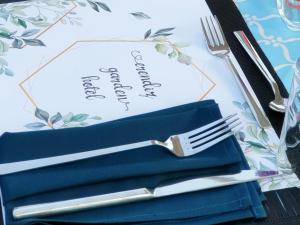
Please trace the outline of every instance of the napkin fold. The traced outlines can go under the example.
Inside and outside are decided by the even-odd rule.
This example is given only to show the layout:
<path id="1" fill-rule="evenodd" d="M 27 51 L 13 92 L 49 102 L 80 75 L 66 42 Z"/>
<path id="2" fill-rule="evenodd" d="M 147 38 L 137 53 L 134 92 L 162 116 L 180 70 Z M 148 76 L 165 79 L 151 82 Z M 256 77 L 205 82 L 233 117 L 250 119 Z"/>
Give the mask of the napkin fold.
<path id="1" fill-rule="evenodd" d="M 12 219 L 12 209 L 18 206 L 70 199 L 115 192 L 143 187 L 153 188 L 165 182 L 197 176 L 210 176 L 220 174 L 237 172 L 249 168 L 235 137 L 231 137 L 207 150 L 193 156 L 184 158 L 178 158 L 164 148 L 157 146 L 151 146 L 138 149 L 55 166 L 8 175 L 0 177 L 4 215 L 7 225 L 15 225 L 41 223 L 48 224 L 75 224 L 153 224 L 168 225 L 172 224 L 197 225 L 213 224 L 247 218 L 260 218 L 266 216 L 262 203 L 263 196 L 258 185 L 254 182 L 167 197 L 146 201 L 84 211 L 47 217 L 16 220 Z M 0 163 L 31 159 L 78 152 L 153 139 L 164 140 L 171 135 L 189 131 L 221 118 L 221 114 L 216 103 L 210 100 L 185 105 L 88 127 L 49 131 L 18 133 L 6 133 L 0 139 Z"/>

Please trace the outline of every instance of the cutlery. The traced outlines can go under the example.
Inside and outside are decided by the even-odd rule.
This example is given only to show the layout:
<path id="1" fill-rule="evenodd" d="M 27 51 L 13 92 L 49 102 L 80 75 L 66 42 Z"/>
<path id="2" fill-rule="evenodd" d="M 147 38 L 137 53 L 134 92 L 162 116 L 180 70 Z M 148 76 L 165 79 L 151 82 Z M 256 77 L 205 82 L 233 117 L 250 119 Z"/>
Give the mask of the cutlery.
<path id="1" fill-rule="evenodd" d="M 267 128 L 271 127 L 270 121 L 268 119 L 262 107 L 246 77 L 243 71 L 239 65 L 229 46 L 227 42 L 224 34 L 217 18 L 215 17 L 209 16 L 209 20 L 207 16 L 205 19 L 201 18 L 201 24 L 207 44 L 208 49 L 211 54 L 225 59 L 231 68 L 238 84 L 239 84 L 240 88 L 250 107 L 252 112 L 258 123 L 261 128 Z"/>
<path id="2" fill-rule="evenodd" d="M 275 98 L 269 103 L 269 107 L 273 110 L 275 111 L 284 113 L 286 109 L 286 105 L 287 101 L 281 94 L 278 85 L 266 66 L 255 49 L 246 35 L 243 31 L 235 31 L 234 34 L 241 44 L 252 60 L 260 70 L 264 76 L 270 84 L 272 88 Z"/>
<path id="3" fill-rule="evenodd" d="M 247 170 L 243 170 L 237 174 L 215 176 L 196 178 L 157 187 L 153 189 L 146 188 L 142 188 L 107 194 L 80 198 L 68 200 L 44 203 L 17 207 L 13 209 L 13 217 L 16 219 L 22 219 L 30 217 L 40 217 L 73 212 L 101 207 L 105 207 L 139 201 L 147 200 L 191 192 L 220 187 L 258 180 L 261 179 L 280 175 L 279 171 L 267 171 Z"/>
<path id="4" fill-rule="evenodd" d="M 234 114 L 218 120 L 191 131 L 169 137 L 166 141 L 151 140 L 134 143 L 106 148 L 82 152 L 51 157 L 22 161 L 6 163 L 0 164 L 0 175 L 4 175 L 50 166 L 82 160 L 109 154 L 121 152 L 154 145 L 160 146 L 168 150 L 176 156 L 179 157 L 185 157 L 193 155 L 205 150 L 228 138 L 234 134 L 232 130 L 234 128 L 241 124 L 236 116 L 238 114 Z"/>

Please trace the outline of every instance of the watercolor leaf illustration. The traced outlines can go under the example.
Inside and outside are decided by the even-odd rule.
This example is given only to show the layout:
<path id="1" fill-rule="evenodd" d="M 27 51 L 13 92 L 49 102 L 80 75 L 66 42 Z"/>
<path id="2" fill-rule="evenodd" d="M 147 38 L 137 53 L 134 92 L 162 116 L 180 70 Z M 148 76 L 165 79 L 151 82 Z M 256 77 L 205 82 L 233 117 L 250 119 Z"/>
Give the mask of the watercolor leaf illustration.
<path id="1" fill-rule="evenodd" d="M 2 57 L 6 55 L 10 48 L 22 49 L 25 45 L 32 46 L 46 46 L 43 41 L 39 40 L 41 39 L 33 38 L 32 36 L 38 33 L 40 29 L 28 29 L 23 31 L 21 35 L 17 35 L 18 31 L 10 31 L 4 27 L 0 27 L 0 57 L 0 70 L 0 75 L 13 76 L 14 74 L 12 70 L 8 67 L 8 63 L 4 57 Z"/>
<path id="2" fill-rule="evenodd" d="M 171 28 L 167 28 L 161 29 L 152 34 L 152 30 L 150 29 L 145 33 L 144 38 L 145 39 L 159 37 L 165 36 L 169 36 L 173 34 L 173 33 L 170 32 L 172 31 L 176 28 L 174 27 Z"/>
<path id="3" fill-rule="evenodd" d="M 244 118 L 248 120 L 248 121 L 243 130 L 244 131 L 240 131 L 235 134 L 236 137 L 239 141 L 245 148 L 247 153 L 248 152 L 255 152 L 258 154 L 264 154 L 265 157 L 272 156 L 273 158 L 274 154 L 272 149 L 276 149 L 276 146 L 273 146 L 270 142 L 270 138 L 268 134 L 265 129 L 261 128 L 255 123 L 254 122 L 255 120 L 251 112 L 247 103 L 242 103 L 234 100 L 233 105 L 240 110 L 241 114 Z"/>
<path id="4" fill-rule="evenodd" d="M 151 30 L 150 28 L 145 34 L 144 37 L 144 39 L 148 39 L 150 36 L 152 31 Z"/>
<path id="5" fill-rule="evenodd" d="M 151 29 L 147 30 L 145 34 L 144 35 L 144 39 L 147 40 L 151 40 L 156 43 L 155 46 L 156 51 L 161 54 L 166 55 L 171 59 L 177 59 L 178 62 L 186 65 L 190 65 L 192 62 L 192 58 L 183 52 L 182 49 L 189 46 L 188 44 L 184 43 L 173 43 L 167 39 L 167 37 L 173 35 L 172 31 L 176 28 L 174 27 L 170 27 L 172 28 L 164 28 L 157 31 L 153 33 Z"/>
<path id="6" fill-rule="evenodd" d="M 263 170 L 277 170 L 277 158 L 278 142 L 271 138 L 272 133 L 269 133 L 264 129 L 258 126 L 249 108 L 249 105 L 245 102 L 234 101 L 233 104 L 240 112 L 241 116 L 245 118 L 244 129 L 236 132 L 235 135 L 245 154 L 247 160 L 249 164 L 252 169 Z M 266 190 L 272 189 L 279 186 L 271 180 L 265 180 L 260 182 L 261 186 Z"/>
<path id="7" fill-rule="evenodd" d="M 129 13 L 132 15 L 137 19 L 142 20 L 146 19 L 150 19 L 152 18 L 143 12 L 135 12 L 133 13 Z"/>
<path id="8" fill-rule="evenodd" d="M 61 113 L 58 112 L 57 114 L 52 116 L 50 119 L 51 124 L 54 124 L 58 122 L 62 119 L 62 117 Z"/>
<path id="9" fill-rule="evenodd" d="M 97 1 L 87 0 L 87 1 L 90 5 L 92 8 L 93 9 L 98 12 L 100 12 L 100 9 L 105 10 L 103 11 L 111 12 L 111 10 L 105 3 Z"/>
<path id="10" fill-rule="evenodd" d="M 25 1 L 13 3 L 1 4 L 0 7 L 0 75 L 13 76 L 14 74 L 13 70 L 9 68 L 9 64 L 6 59 L 6 57 L 10 49 L 22 49 L 26 46 L 32 46 L 43 47 L 47 45 L 40 39 L 38 39 L 38 34 L 42 32 L 42 28 L 44 29 L 59 20 L 61 24 L 81 25 L 81 17 L 79 17 L 75 11 L 69 11 L 70 7 L 74 7 L 75 4 L 81 7 L 85 7 L 89 6 L 94 10 L 98 12 L 102 11 L 111 12 L 111 10 L 107 4 L 103 2 L 92 0 L 49 0 L 45 1 Z"/>
<path id="11" fill-rule="evenodd" d="M 241 103 L 237 101 L 233 101 L 234 106 L 238 108 L 241 111 L 242 115 L 250 121 L 254 122 L 256 121 L 255 118 L 252 113 L 249 105 L 247 102 Z"/>
<path id="12" fill-rule="evenodd" d="M 57 113 L 51 116 L 48 112 L 39 108 L 36 108 L 35 113 L 35 117 L 39 120 L 34 122 L 26 124 L 25 126 L 27 129 L 34 130 L 39 130 L 47 127 L 52 129 L 63 128 L 78 127 L 82 127 L 87 126 L 91 124 L 91 121 L 98 121 L 102 120 L 102 118 L 98 116 L 91 116 L 88 114 L 81 113 L 77 114 L 69 113 L 63 116 L 60 112 Z"/>

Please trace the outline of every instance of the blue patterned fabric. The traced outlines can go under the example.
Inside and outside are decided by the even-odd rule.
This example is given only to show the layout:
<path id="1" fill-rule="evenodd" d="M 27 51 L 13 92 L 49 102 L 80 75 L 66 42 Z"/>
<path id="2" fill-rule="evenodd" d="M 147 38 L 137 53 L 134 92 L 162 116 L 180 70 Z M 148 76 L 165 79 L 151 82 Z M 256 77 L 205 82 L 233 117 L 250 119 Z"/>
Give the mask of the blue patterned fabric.
<path id="1" fill-rule="evenodd" d="M 209 149 L 191 157 L 181 158 L 176 157 L 162 147 L 152 146 L 134 150 L 56 166 L 9 175 L 0 177 L 6 219 L 8 225 L 31 224 L 35 222 L 43 222 L 47 224 L 54 222 L 82 223 L 87 224 L 124 223 L 137 225 L 141 223 L 167 225 L 174 224 L 195 225 L 205 225 L 247 218 L 259 218 L 267 216 L 261 202 L 263 197 L 259 187 L 255 182 L 173 196 L 142 202 L 83 211 L 79 212 L 42 218 L 34 218 L 22 220 L 13 220 L 12 215 L 12 209 L 17 206 L 69 199 L 133 189 L 143 187 L 153 188 L 166 181 L 187 178 L 191 176 L 204 176 L 223 173 L 230 173 L 249 168 L 241 150 L 235 138 L 231 137 Z M 191 130 L 222 117 L 215 101 L 203 101 L 138 116 L 96 125 L 90 127 L 26 133 L 4 134 L 0 141 L 0 162 L 7 162 L 47 156 L 55 154 L 62 154 L 151 139 L 165 140 L 170 135 Z"/>
<path id="2" fill-rule="evenodd" d="M 283 21 L 277 11 L 276 0 L 235 0 L 235 2 L 242 14 L 251 31 L 275 69 L 276 71 L 288 90 L 290 90 L 291 82 L 294 73 L 295 63 L 298 57 L 300 57 L 300 31 L 291 31 Z"/>

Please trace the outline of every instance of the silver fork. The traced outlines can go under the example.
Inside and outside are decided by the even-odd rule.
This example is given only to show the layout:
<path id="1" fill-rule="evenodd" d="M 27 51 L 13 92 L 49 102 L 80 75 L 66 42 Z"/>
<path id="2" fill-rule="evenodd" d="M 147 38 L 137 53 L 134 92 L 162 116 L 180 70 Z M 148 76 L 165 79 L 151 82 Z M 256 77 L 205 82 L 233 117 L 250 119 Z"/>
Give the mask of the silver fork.
<path id="1" fill-rule="evenodd" d="M 236 117 L 237 113 L 224 118 L 220 119 L 194 130 L 184 133 L 178 135 L 174 135 L 170 137 L 165 141 L 152 140 L 135 143 L 88 151 L 77 153 L 63 155 L 45 158 L 34 159 L 32 160 L 22 161 L 0 164 L 0 175 L 4 175 L 24 171 L 56 165 L 77 161 L 109 154 L 121 152 L 154 145 L 163 147 L 178 157 L 185 157 L 193 155 L 205 150 L 233 135 L 232 129 L 241 124 L 238 117 Z"/>
<path id="2" fill-rule="evenodd" d="M 209 52 L 214 55 L 225 59 L 231 68 L 235 76 L 236 80 L 254 115 L 260 127 L 267 128 L 271 127 L 270 121 L 268 119 L 262 107 L 246 77 L 238 62 L 232 52 L 227 42 L 224 34 L 218 20 L 216 16 L 215 17 L 209 16 L 210 17 L 201 18 L 201 25 L 207 44 Z"/>

